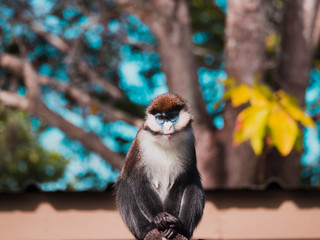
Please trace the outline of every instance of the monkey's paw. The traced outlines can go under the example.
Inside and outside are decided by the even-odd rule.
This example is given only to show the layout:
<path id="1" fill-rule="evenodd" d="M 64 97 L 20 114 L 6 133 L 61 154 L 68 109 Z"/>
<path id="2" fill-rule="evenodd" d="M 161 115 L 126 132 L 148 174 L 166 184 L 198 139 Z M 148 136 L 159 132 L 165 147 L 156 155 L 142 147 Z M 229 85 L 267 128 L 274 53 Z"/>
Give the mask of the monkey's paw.
<path id="1" fill-rule="evenodd" d="M 153 221 L 156 226 L 159 230 L 165 230 L 171 228 L 179 228 L 181 224 L 180 225 L 180 220 L 174 216 L 166 212 L 162 212 L 158 214 L 157 214 L 154 219 Z"/>
<path id="2" fill-rule="evenodd" d="M 178 232 L 177 231 L 175 228 L 169 228 L 164 231 L 165 238 L 170 239 L 171 239 L 176 236 Z"/>

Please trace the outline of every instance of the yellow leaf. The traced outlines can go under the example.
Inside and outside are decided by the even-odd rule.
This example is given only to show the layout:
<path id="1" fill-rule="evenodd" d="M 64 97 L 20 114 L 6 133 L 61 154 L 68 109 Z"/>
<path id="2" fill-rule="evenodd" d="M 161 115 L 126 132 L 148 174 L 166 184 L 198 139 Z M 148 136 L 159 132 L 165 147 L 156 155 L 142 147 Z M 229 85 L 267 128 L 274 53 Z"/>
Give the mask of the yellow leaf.
<path id="1" fill-rule="evenodd" d="M 313 127 L 316 125 L 315 124 L 311 117 L 309 116 L 305 113 L 299 108 L 297 99 L 294 98 L 286 94 L 284 91 L 281 90 L 277 92 L 277 94 L 279 97 L 280 104 L 282 105 L 285 110 L 289 113 L 291 117 L 297 121 L 299 121 L 305 126 Z"/>
<path id="2" fill-rule="evenodd" d="M 262 109 L 256 115 L 256 116 L 255 120 L 257 121 L 256 124 L 256 129 L 255 133 L 251 136 L 250 140 L 252 148 L 256 155 L 258 155 L 262 153 L 264 145 L 264 141 L 266 133 L 267 123 L 269 112 L 267 109 Z"/>
<path id="3" fill-rule="evenodd" d="M 273 144 L 276 146 L 279 151 L 283 156 L 287 156 L 291 151 L 296 141 L 298 134 L 299 129 L 295 120 L 281 108 L 277 107 L 274 111 L 271 112 L 269 118 L 268 122 L 268 126 L 270 130 Z"/>
<path id="4" fill-rule="evenodd" d="M 223 83 L 225 86 L 230 87 L 234 87 L 236 84 L 236 80 L 234 78 L 228 77 L 228 78 L 220 82 Z"/>
<path id="5" fill-rule="evenodd" d="M 232 101 L 232 106 L 236 107 L 241 105 L 249 101 L 250 99 L 250 95 L 251 89 L 247 86 L 245 84 L 241 84 L 241 85 L 235 88 L 229 90 L 232 90 L 228 93 L 230 93 L 231 103 Z"/>
<path id="6" fill-rule="evenodd" d="M 223 96 L 224 100 L 226 100 L 231 99 L 231 95 L 234 89 L 232 88 L 229 89 L 228 88 L 224 94 L 224 98 Z"/>
<path id="7" fill-rule="evenodd" d="M 255 106 L 268 106 L 272 101 L 272 92 L 266 87 L 262 85 L 255 85 L 251 93 L 250 103 Z"/>
<path id="8" fill-rule="evenodd" d="M 250 138 L 250 142 L 253 150 L 256 155 L 260 155 L 262 153 L 264 144 L 264 138 L 259 137 L 261 136 L 255 135 Z"/>
<path id="9" fill-rule="evenodd" d="M 275 93 L 279 96 L 280 100 L 285 100 L 287 102 L 291 103 L 293 105 L 298 107 L 298 99 L 296 97 L 292 96 L 291 96 L 288 94 L 283 90 L 280 90 Z"/>
<path id="10" fill-rule="evenodd" d="M 249 139 L 251 135 L 252 129 L 249 125 L 247 124 L 251 122 L 250 117 L 252 118 L 252 117 L 259 109 L 256 107 L 254 107 L 250 106 L 246 108 L 238 114 L 235 125 L 234 138 L 235 143 L 240 143 Z"/>
<path id="11" fill-rule="evenodd" d="M 251 140 L 252 146 L 256 154 L 261 154 L 263 147 L 263 140 L 265 135 L 267 119 L 269 113 L 269 109 L 260 107 L 250 106 L 243 110 L 238 116 L 236 120 L 236 125 L 234 135 L 234 140 L 236 144 L 240 143 L 249 139 Z"/>
<path id="12" fill-rule="evenodd" d="M 307 127 L 315 127 L 315 124 L 312 118 L 303 112 L 302 113 L 299 118 L 299 120 L 301 123 L 302 124 Z"/>

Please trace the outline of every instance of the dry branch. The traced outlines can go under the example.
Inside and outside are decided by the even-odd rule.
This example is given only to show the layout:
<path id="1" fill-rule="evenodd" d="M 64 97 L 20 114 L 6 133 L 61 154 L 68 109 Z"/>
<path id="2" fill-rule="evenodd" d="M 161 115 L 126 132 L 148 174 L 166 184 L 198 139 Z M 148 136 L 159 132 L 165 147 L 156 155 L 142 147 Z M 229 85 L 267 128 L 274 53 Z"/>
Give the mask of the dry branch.
<path id="1" fill-rule="evenodd" d="M 83 131 L 85 130 L 76 126 L 71 123 L 58 114 L 49 109 L 42 101 L 38 81 L 46 81 L 47 84 L 51 82 L 45 77 L 39 77 L 33 69 L 29 62 L 21 60 L 19 61 L 16 57 L 5 54 L 0 57 L 0 65 L 13 68 L 11 70 L 19 71 L 16 74 L 23 72 L 24 79 L 27 89 L 27 97 L 25 98 L 11 92 L 0 90 L 0 101 L 4 103 L 7 106 L 23 109 L 30 114 L 40 118 L 50 125 L 58 128 L 64 132 L 69 137 L 82 143 L 85 148 L 98 154 L 110 164 L 113 168 L 121 169 L 123 162 L 123 158 L 118 154 L 110 150 L 104 145 L 99 137 L 92 133 Z M 81 99 L 81 91 L 73 91 L 74 95 L 79 99 Z M 90 101 L 88 94 L 86 99 Z M 11 58 L 12 62 L 9 62 Z M 12 64 L 16 62 L 16 65 Z"/>
<path id="2" fill-rule="evenodd" d="M 119 99 L 123 96 L 123 92 L 116 86 L 115 86 L 107 79 L 101 77 L 85 62 L 81 59 L 73 58 L 76 63 L 75 66 L 78 67 L 79 72 L 85 76 L 91 81 L 96 83 L 101 86 L 103 90 L 115 99 Z M 32 22 L 30 24 L 32 30 L 36 33 L 44 38 L 56 48 L 60 51 L 64 53 L 68 56 L 73 56 L 75 49 L 71 48 L 69 43 L 61 37 L 44 31 L 40 25 Z M 94 18 L 93 22 L 97 21 Z"/>
<path id="3" fill-rule="evenodd" d="M 106 120 L 111 121 L 123 121 L 136 126 L 140 127 L 142 123 L 142 120 L 113 107 L 106 103 L 101 103 L 93 98 L 87 93 L 81 89 L 77 87 L 68 85 L 57 81 L 52 80 L 48 77 L 40 74 L 38 74 L 34 77 L 39 84 L 45 86 L 49 86 L 61 91 L 63 91 L 71 96 L 75 100 L 79 103 L 85 106 L 91 107 L 95 107 L 106 114 Z M 0 66 L 9 69 L 17 75 L 21 75 L 23 68 L 23 60 L 16 56 L 9 54 L 3 54 L 0 58 Z M 30 72 L 29 74 L 34 74 L 34 71 Z M 31 84 L 36 81 L 30 81 Z M 35 87 L 27 87 L 30 88 L 35 89 Z M 39 96 L 39 93 L 35 94 Z"/>

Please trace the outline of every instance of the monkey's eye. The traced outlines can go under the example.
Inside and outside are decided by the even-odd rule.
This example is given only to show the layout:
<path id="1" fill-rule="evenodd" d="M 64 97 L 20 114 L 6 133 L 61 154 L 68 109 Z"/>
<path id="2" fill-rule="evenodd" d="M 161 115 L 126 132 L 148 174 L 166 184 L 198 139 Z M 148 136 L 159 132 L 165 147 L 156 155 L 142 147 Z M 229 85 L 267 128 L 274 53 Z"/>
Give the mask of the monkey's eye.
<path id="1" fill-rule="evenodd" d="M 179 114 L 179 112 L 175 111 L 173 112 L 171 112 L 167 115 L 169 120 L 172 122 L 173 122 L 177 121 Z"/>
<path id="2" fill-rule="evenodd" d="M 163 115 L 161 114 L 156 114 L 155 117 L 156 121 L 160 124 L 163 124 L 165 121 L 165 119 Z"/>

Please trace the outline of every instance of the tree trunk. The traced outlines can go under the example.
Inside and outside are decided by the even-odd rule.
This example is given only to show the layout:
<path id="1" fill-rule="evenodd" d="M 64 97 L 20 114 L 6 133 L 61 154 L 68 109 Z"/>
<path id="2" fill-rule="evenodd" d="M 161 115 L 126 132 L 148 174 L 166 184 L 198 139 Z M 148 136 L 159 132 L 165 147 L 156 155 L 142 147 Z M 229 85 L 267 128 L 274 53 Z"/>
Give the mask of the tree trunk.
<path id="1" fill-rule="evenodd" d="M 314 30 L 315 22 L 320 1 L 316 0 L 288 0 L 286 2 L 284 15 L 280 64 L 279 65 L 277 78 L 280 85 L 286 92 L 296 97 L 300 106 L 303 107 L 305 103 L 305 94 L 308 83 L 309 75 L 312 64 L 313 52 L 317 45 L 311 43 L 319 36 L 314 36 Z M 268 155 L 268 165 L 266 171 L 267 176 L 271 178 L 277 177 L 279 179 L 288 187 L 297 187 L 300 181 L 300 167 L 301 153 L 294 151 L 287 157 L 283 157 L 275 150 Z"/>
<path id="2" fill-rule="evenodd" d="M 305 102 L 305 92 L 308 85 L 308 80 L 313 57 L 313 50 L 312 39 L 316 16 L 316 10 L 318 9 L 319 1 L 315 0 L 288 0 L 286 3 L 284 17 L 282 43 L 282 49 L 278 73 L 278 77 L 280 85 L 286 92 L 297 97 L 300 106 L 303 106 Z"/>
<path id="3" fill-rule="evenodd" d="M 235 79 L 238 84 L 243 83 L 252 86 L 256 77 L 263 74 L 263 66 L 265 58 L 264 32 L 265 20 L 265 13 L 262 0 L 228 0 L 228 10 L 226 26 L 226 68 L 228 77 Z M 233 133 L 236 117 L 240 109 L 234 109 L 228 104 L 225 110 L 224 119 L 225 117 L 225 127 L 222 132 L 225 132 L 225 138 L 224 140 L 226 149 L 225 152 L 227 171 L 227 186 L 232 187 L 245 187 L 257 183 L 256 174 L 259 159 L 253 152 L 249 143 L 240 144 L 238 147 L 232 144 Z"/>
<path id="4" fill-rule="evenodd" d="M 195 116 L 195 121 L 194 128 L 195 132 L 198 166 L 202 176 L 203 184 L 205 188 L 213 188 L 222 185 L 225 178 L 223 167 L 223 156 L 221 156 L 221 149 L 223 147 L 219 142 L 216 132 L 212 124 L 212 120 L 206 110 L 204 101 L 201 94 L 198 81 L 196 64 L 193 52 L 193 46 L 188 7 L 186 1 L 170 1 L 173 5 L 158 5 L 158 10 L 162 15 L 160 22 L 162 23 L 161 27 L 154 28 L 150 24 L 152 30 L 157 37 L 159 44 L 159 52 L 162 64 L 162 68 L 167 78 L 167 82 L 170 92 L 181 94 L 188 101 Z M 218 144 L 220 148 L 216 148 Z"/>

